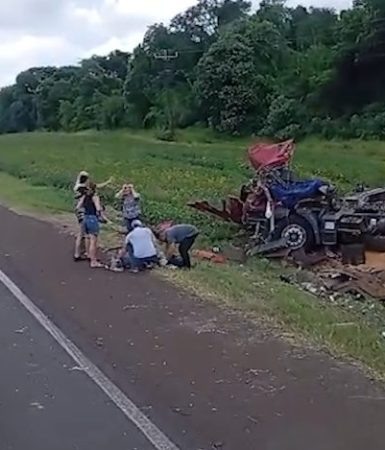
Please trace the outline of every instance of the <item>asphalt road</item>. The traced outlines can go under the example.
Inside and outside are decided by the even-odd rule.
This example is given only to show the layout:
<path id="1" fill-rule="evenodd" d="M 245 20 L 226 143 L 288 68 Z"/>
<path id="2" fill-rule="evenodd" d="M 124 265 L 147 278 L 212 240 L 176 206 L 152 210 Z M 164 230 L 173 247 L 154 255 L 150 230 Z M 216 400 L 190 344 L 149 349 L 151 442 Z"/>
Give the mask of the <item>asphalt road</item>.
<path id="1" fill-rule="evenodd" d="M 385 446 L 385 386 L 368 379 L 357 367 L 335 360 L 323 352 L 292 346 L 262 324 L 253 324 L 236 314 L 222 310 L 170 285 L 153 275 L 114 274 L 103 270 L 92 270 L 85 264 L 74 264 L 71 257 L 73 238 L 49 224 L 15 214 L 0 207 L 0 267 L 29 297 L 140 409 L 148 418 L 182 450 L 383 450 Z M 72 450 L 76 444 L 80 450 L 115 450 L 136 448 L 147 450 L 148 444 L 130 423 L 80 371 L 72 370 L 74 364 L 11 299 L 2 293 L 0 297 L 0 440 L 0 450 Z"/>
<path id="2" fill-rule="evenodd" d="M 54 340 L 0 283 L 0 346 L 1 362 L 0 385 L 0 450 L 153 450 L 152 446 L 138 430 L 122 414 L 84 372 L 80 371 L 74 362 Z"/>

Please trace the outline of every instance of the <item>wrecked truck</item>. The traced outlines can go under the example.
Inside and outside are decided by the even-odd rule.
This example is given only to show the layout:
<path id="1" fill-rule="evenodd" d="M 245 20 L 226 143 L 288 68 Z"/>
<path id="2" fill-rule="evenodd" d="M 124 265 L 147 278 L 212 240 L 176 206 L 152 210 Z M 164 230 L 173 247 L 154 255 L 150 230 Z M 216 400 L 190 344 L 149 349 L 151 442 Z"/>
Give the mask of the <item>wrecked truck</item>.
<path id="1" fill-rule="evenodd" d="M 211 204 L 207 201 L 195 201 L 188 205 L 201 212 L 210 214 L 227 222 L 234 223 L 246 230 L 249 236 L 248 254 L 263 253 L 264 249 L 285 248 L 309 252 L 321 247 L 334 247 L 345 244 L 363 243 L 367 238 L 376 239 L 385 233 L 385 189 L 370 190 L 362 188 L 345 197 L 340 197 L 332 184 L 319 178 L 302 180 L 290 169 L 295 150 L 295 145 L 293 139 L 279 144 L 259 143 L 248 149 L 248 159 L 255 173 L 252 179 L 240 188 L 239 196 L 229 196 L 220 207 Z"/>

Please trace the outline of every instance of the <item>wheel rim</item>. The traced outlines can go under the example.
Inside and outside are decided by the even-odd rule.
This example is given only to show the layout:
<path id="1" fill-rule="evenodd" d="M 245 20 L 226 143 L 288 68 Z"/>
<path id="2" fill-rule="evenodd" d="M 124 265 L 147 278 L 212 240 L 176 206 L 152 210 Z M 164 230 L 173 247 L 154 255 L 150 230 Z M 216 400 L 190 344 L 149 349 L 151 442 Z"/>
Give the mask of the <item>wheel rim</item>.
<path id="1" fill-rule="evenodd" d="M 297 224 L 289 224 L 282 232 L 282 237 L 286 240 L 288 247 L 295 250 L 301 248 L 306 244 L 307 236 L 306 230 L 301 226 Z"/>

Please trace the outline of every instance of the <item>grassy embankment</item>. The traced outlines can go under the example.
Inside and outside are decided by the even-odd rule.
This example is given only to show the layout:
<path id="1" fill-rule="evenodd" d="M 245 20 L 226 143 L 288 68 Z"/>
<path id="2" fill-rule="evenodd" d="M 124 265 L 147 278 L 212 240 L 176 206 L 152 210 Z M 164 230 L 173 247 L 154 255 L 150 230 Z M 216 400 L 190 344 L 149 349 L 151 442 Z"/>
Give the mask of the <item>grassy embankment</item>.
<path id="1" fill-rule="evenodd" d="M 8 204 L 27 210 L 35 210 L 53 214 L 71 211 L 72 199 L 70 187 L 77 172 L 86 167 L 98 181 L 114 176 L 116 186 L 125 181 L 133 181 L 142 193 L 146 216 L 153 222 L 166 218 L 197 223 L 202 230 L 207 242 L 214 243 L 229 236 L 231 230 L 228 226 L 195 213 L 185 205 L 191 199 L 218 200 L 228 193 L 236 193 L 240 185 L 250 174 L 245 158 L 246 140 L 218 141 L 209 135 L 185 134 L 181 143 L 161 143 L 144 134 L 86 132 L 75 134 L 27 134 L 0 136 L 0 198 Z M 252 261 L 243 268 L 233 264 L 222 268 L 201 263 L 192 273 L 171 273 L 173 280 L 188 286 L 212 300 L 238 308 L 248 313 L 274 321 L 289 331 L 301 335 L 314 344 L 325 346 L 336 354 L 345 354 L 361 361 L 381 373 L 385 374 L 384 341 L 381 335 L 381 327 L 350 310 L 324 303 L 313 297 L 278 281 L 277 269 L 262 261 Z M 332 181 L 344 190 L 361 181 L 380 186 L 385 178 L 385 144 L 378 142 L 323 142 L 316 140 L 309 140 L 299 145 L 295 161 L 297 169 L 302 176 L 319 175 Z M 106 192 L 107 201 L 112 199 L 113 189 Z"/>

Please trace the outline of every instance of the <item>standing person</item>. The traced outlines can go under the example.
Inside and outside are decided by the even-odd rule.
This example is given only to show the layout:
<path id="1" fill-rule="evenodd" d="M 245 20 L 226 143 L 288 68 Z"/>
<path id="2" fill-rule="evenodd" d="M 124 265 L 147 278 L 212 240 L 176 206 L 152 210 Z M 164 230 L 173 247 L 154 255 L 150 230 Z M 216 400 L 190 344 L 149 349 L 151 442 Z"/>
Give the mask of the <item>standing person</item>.
<path id="1" fill-rule="evenodd" d="M 183 267 L 190 269 L 191 267 L 191 261 L 189 252 L 196 240 L 199 234 L 198 230 L 195 226 L 188 224 L 181 224 L 177 225 L 174 225 L 164 230 L 159 233 L 160 240 L 166 243 L 166 256 L 168 260 L 175 252 L 175 247 L 178 246 L 178 251 L 182 259 Z"/>
<path id="2" fill-rule="evenodd" d="M 75 244 L 74 261 L 76 262 L 85 260 L 89 259 L 86 242 L 85 239 L 83 223 L 84 217 L 84 207 L 77 207 L 79 201 L 87 192 L 90 181 L 89 173 L 85 171 L 81 171 L 78 175 L 73 189 L 74 193 L 75 203 L 75 212 L 79 226 L 79 228 L 76 239 Z M 104 182 L 97 185 L 98 188 L 102 188 L 108 186 L 112 182 L 112 178 Z"/>
<path id="3" fill-rule="evenodd" d="M 79 200 L 87 193 L 88 184 L 89 180 L 89 174 L 85 171 L 81 171 L 78 176 L 74 186 L 75 212 L 79 227 L 75 242 L 74 262 L 76 262 L 88 259 L 88 254 L 84 231 L 83 223 L 84 219 L 84 207 L 78 207 Z"/>
<path id="4" fill-rule="evenodd" d="M 90 182 L 86 192 L 80 199 L 77 206 L 77 210 L 82 209 L 84 214 L 82 222 L 82 230 L 83 234 L 88 240 L 88 255 L 90 262 L 90 268 L 101 268 L 105 266 L 99 262 L 97 258 L 97 247 L 100 228 L 99 221 L 106 221 L 100 201 L 99 197 L 96 192 L 96 184 L 91 182 Z"/>
<path id="5" fill-rule="evenodd" d="M 86 171 L 81 171 L 78 175 L 73 189 L 75 194 L 75 199 L 78 195 L 78 198 L 80 198 L 82 190 L 84 191 L 87 187 L 87 184 L 90 180 L 90 176 L 88 172 Z M 111 176 L 106 182 L 96 184 L 97 189 L 101 189 L 107 186 L 112 183 L 113 179 Z M 79 195 L 80 192 L 80 197 Z"/>
<path id="6" fill-rule="evenodd" d="M 136 273 L 141 269 L 149 265 L 156 264 L 159 262 L 156 239 L 151 229 L 143 225 L 143 223 L 139 220 L 133 220 L 131 224 L 132 230 L 127 236 L 125 242 L 125 247 L 122 254 L 123 266 L 126 259 L 127 259 L 132 272 Z"/>
<path id="7" fill-rule="evenodd" d="M 121 190 L 114 196 L 122 202 L 121 207 L 124 223 L 128 233 L 132 231 L 133 227 L 132 226 L 133 221 L 140 220 L 141 212 L 140 198 L 140 194 L 134 188 L 133 184 L 124 184 Z"/>

